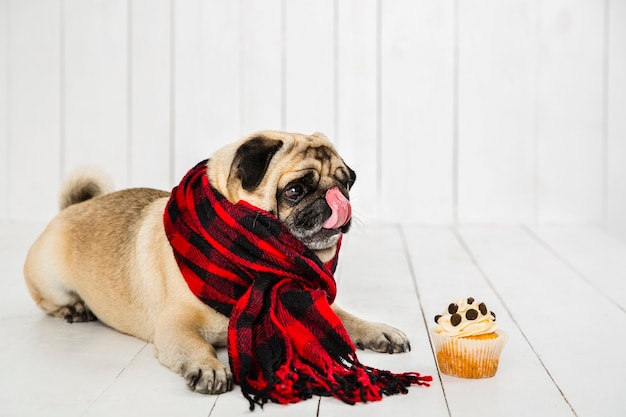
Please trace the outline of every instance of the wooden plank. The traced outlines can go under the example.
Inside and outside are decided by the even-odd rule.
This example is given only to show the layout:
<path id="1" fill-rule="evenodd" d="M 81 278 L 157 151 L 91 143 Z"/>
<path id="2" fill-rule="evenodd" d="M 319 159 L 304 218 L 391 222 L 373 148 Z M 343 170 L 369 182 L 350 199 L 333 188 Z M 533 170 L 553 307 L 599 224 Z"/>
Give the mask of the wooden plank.
<path id="1" fill-rule="evenodd" d="M 526 0 L 504 1 L 483 0 L 477 3 L 459 2 L 459 26 L 458 157 L 458 220 L 462 223 L 492 222 L 501 223 L 528 223 L 534 221 L 534 93 L 535 59 L 533 27 L 535 17 L 533 8 Z"/>
<path id="2" fill-rule="evenodd" d="M 335 143 L 340 153 L 348 165 L 357 172 L 358 181 L 351 192 L 351 200 L 357 218 L 365 221 L 378 218 L 378 196 L 377 189 L 379 173 L 378 158 L 378 93 L 377 89 L 378 75 L 377 71 L 378 63 L 377 47 L 378 37 L 377 0 L 350 0 L 337 2 L 337 101 L 337 114 Z"/>
<path id="3" fill-rule="evenodd" d="M 515 321 L 553 379 L 578 416 L 623 416 L 626 412 L 626 404 L 619 386 L 626 364 L 622 344 L 613 340 L 617 329 L 623 329 L 625 314 L 623 310 L 608 301 L 605 296 L 553 253 L 522 230 L 482 229 L 462 228 L 461 236 Z M 526 379 L 526 384 L 536 384 L 535 379 Z"/>
<path id="4" fill-rule="evenodd" d="M 538 59 L 537 104 L 538 219 L 540 224 L 557 223 L 586 223 L 601 224 L 604 220 L 604 181 L 603 124 L 604 28 L 604 3 L 589 1 L 572 2 L 567 0 L 561 0 L 541 4 L 539 11 L 540 26 Z"/>
<path id="5" fill-rule="evenodd" d="M 129 3 L 130 11 L 130 91 L 129 95 L 130 117 L 130 159 L 129 186 L 146 186 L 167 189 L 171 188 L 170 146 L 171 120 L 170 74 L 171 64 L 170 50 L 171 34 L 171 13 L 169 0 L 135 0 Z"/>
<path id="6" fill-rule="evenodd" d="M 283 70 L 282 63 L 283 57 L 282 6 L 283 2 L 279 0 L 260 1 L 256 0 L 242 0 L 241 5 L 241 56 L 240 69 L 241 73 L 240 126 L 240 136 L 244 136 L 258 130 L 281 130 L 283 126 Z"/>
<path id="7" fill-rule="evenodd" d="M 607 164 L 606 171 L 608 175 L 607 182 L 607 221 L 608 229 L 626 241 L 626 184 L 626 165 L 623 160 L 626 153 L 626 119 L 623 112 L 626 107 L 626 27 L 624 23 L 626 19 L 626 2 L 610 1 L 608 5 L 608 69 L 607 92 L 608 98 L 607 119 Z"/>
<path id="8" fill-rule="evenodd" d="M 380 216 L 384 219 L 393 220 L 445 223 L 453 222 L 453 145 L 454 123 L 453 109 L 454 35 L 454 4 L 453 0 L 434 2 L 416 2 L 412 0 L 381 2 L 381 23 L 380 122 Z"/>
<path id="9" fill-rule="evenodd" d="M 578 416 L 621 416 L 626 411 L 620 389 L 624 360 L 618 338 L 616 342 L 596 340 L 612 335 L 622 326 L 624 312 L 602 298 L 572 267 L 580 268 L 575 262 L 587 239 L 611 255 L 616 243 L 601 232 L 561 234 L 562 239 L 583 239 L 571 254 L 556 246 L 549 249 L 521 229 L 463 228 L 458 236 L 448 228 L 405 226 L 405 247 L 395 227 L 373 227 L 349 232 L 343 248 L 338 274 L 340 304 L 365 318 L 387 322 L 406 330 L 414 347 L 410 354 L 387 355 L 358 351 L 362 363 L 400 371 L 412 369 L 437 375 L 425 328 L 433 326 L 432 316 L 440 312 L 452 298 L 471 295 L 486 302 L 510 336 L 497 376 L 484 380 L 466 380 L 443 376 L 429 388 L 412 387 L 408 396 L 392 396 L 378 403 L 349 407 L 331 398 L 315 399 L 288 406 L 268 404 L 264 410 L 272 415 L 371 416 L 416 409 L 427 415 L 462 416 L 573 415 L 557 388 L 561 388 Z M 0 280 L 0 368 L 7 383 L 0 392 L 0 415 L 34 415 L 44 409 L 51 416 L 119 414 L 119 409 L 139 415 L 144 411 L 170 415 L 177 405 L 192 415 L 233 416 L 250 414 L 238 388 L 218 398 L 190 393 L 179 376 L 156 363 L 151 346 L 96 323 L 70 325 L 47 316 L 32 304 L 20 280 Z M 0 269 L 10 276 L 20 276 L 21 258 L 43 225 L 20 224 L 0 225 Z M 591 253 L 598 263 L 615 261 L 596 248 Z M 416 280 L 420 301 L 416 297 L 411 278 Z M 218 349 L 219 359 L 226 361 L 225 349 Z M 575 319 L 566 321 L 569 306 Z M 544 364 L 554 382 L 541 369 Z M 31 389 L 36 379 L 38 390 Z M 443 400 L 442 388 L 448 401 Z"/>
<path id="10" fill-rule="evenodd" d="M 532 232 L 548 247 L 567 264 L 571 267 L 609 300 L 626 312 L 626 243 L 609 235 L 603 230 L 592 228 L 562 228 L 541 227 L 532 228 Z"/>
<path id="11" fill-rule="evenodd" d="M 285 130 L 304 133 L 321 132 L 332 138 L 335 127 L 334 74 L 335 70 L 334 47 L 334 12 L 332 0 L 292 0 L 285 3 L 285 75 Z"/>
<path id="12" fill-rule="evenodd" d="M 525 339 L 525 327 L 518 328 L 519 320 L 509 314 L 508 299 L 501 300 L 499 284 L 493 291 L 491 271 L 487 269 L 487 277 L 483 275 L 452 229 L 410 226 L 404 229 L 422 306 L 429 328 L 435 327 L 434 316 L 443 312 L 449 303 L 458 298 L 471 297 L 486 303 L 489 309 L 497 314 L 500 328 L 509 334 L 509 339 L 504 348 L 497 374 L 492 378 L 477 380 L 457 378 L 442 374 L 441 378 L 451 416 L 524 416 L 531 415 L 574 416 L 533 350 Z M 483 256 L 478 259 L 482 267 Z"/>
<path id="13" fill-rule="evenodd" d="M 112 177 L 117 188 L 125 188 L 128 182 L 129 149 L 128 140 L 128 72 L 127 48 L 128 28 L 127 2 L 123 0 L 67 0 L 63 4 L 64 92 L 64 117 L 63 170 L 66 175 L 80 166 L 92 165 L 107 171 Z"/>
<path id="14" fill-rule="evenodd" d="M 208 157 L 220 147 L 239 138 L 239 47 L 239 2 L 185 0 L 174 2 L 175 72 L 174 165 L 174 180 L 178 181 L 184 174 L 198 162 Z"/>
<path id="15" fill-rule="evenodd" d="M 436 416 L 448 416 L 442 389 L 436 376 L 437 370 L 430 348 L 428 336 L 415 290 L 405 248 L 398 228 L 393 226 L 377 226 L 366 229 L 356 229 L 348 234 L 340 258 L 340 269 L 336 275 L 338 280 L 338 290 L 337 303 L 347 310 L 367 320 L 389 324 L 403 330 L 410 339 L 412 348 L 411 352 L 391 355 L 365 351 L 357 351 L 360 361 L 366 365 L 398 372 L 417 371 L 425 375 L 432 375 L 436 378 L 429 388 L 415 386 L 410 388 L 408 394 L 386 397 L 380 402 L 352 407 L 330 398 L 321 398 L 319 416 L 379 416 L 385 414 L 400 414 L 412 409 L 419 410 L 421 415 Z"/>
<path id="16" fill-rule="evenodd" d="M 200 161 L 199 157 L 203 154 L 207 156 L 212 150 L 205 135 L 206 129 L 202 126 L 203 102 L 203 92 L 201 88 L 202 72 L 200 62 L 202 50 L 202 16 L 200 12 L 201 0 L 181 0 L 173 3 L 174 25 L 173 29 L 174 33 L 174 87 L 172 100 L 174 101 L 174 130 L 172 156 L 174 162 L 173 173 L 173 182 L 179 181 L 193 164 Z"/>
<path id="17" fill-rule="evenodd" d="M 8 218 L 23 220 L 47 219 L 56 214 L 60 167 L 61 103 L 60 68 L 60 1 L 26 0 L 22 1 L 9 1 L 8 6 L 8 101 L 8 149 L 6 170 L 9 182 L 7 204 Z"/>
<path id="18" fill-rule="evenodd" d="M 8 125 L 9 121 L 8 114 L 8 104 L 9 100 L 8 95 L 9 88 L 8 81 L 8 69 L 9 65 L 8 58 L 9 31 L 8 8 L 8 4 L 9 0 L 0 0 L 0 168 L 0 195 L 8 196 L 9 184 L 9 146 Z M 8 220 L 8 204 L 3 204 L 0 208 L 0 221 Z"/>
<path id="19" fill-rule="evenodd" d="M 81 416 L 104 390 L 114 382 L 120 372 L 146 343 L 117 332 L 98 322 L 85 323 L 70 325 L 62 320 L 39 313 L 38 320 L 26 321 L 23 317 L 17 321 L 29 325 L 28 333 L 17 342 L 2 350 L 0 357 L 0 365 L 3 370 L 3 380 L 11 381 L 10 386 L 0 392 L 1 408 L 3 415 L 20 416 L 36 415 L 44 410 L 47 416 Z M 33 381 L 37 381 L 40 389 L 32 389 Z"/>
<path id="20" fill-rule="evenodd" d="M 160 364 L 154 354 L 154 345 L 146 344 L 141 350 L 123 370 L 112 385 L 106 389 L 88 409 L 82 416 L 91 417 L 123 416 L 129 414 L 129 405 L 138 403 L 137 412 L 143 415 L 160 416 L 172 416 L 181 414 L 182 409 L 186 416 L 207 416 L 217 400 L 217 396 L 198 394 L 188 389 L 183 378 Z"/>

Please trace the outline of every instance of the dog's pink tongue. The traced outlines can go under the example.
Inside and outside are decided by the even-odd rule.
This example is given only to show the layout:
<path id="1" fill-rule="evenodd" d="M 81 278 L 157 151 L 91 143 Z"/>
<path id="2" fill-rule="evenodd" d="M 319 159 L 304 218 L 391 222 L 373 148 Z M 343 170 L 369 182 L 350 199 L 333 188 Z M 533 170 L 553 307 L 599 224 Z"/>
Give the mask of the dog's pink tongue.
<path id="1" fill-rule="evenodd" d="M 323 228 L 330 229 L 335 229 L 343 226 L 351 219 L 351 206 L 349 201 L 336 186 L 327 191 L 325 198 L 332 211 L 331 215 L 323 225 Z"/>

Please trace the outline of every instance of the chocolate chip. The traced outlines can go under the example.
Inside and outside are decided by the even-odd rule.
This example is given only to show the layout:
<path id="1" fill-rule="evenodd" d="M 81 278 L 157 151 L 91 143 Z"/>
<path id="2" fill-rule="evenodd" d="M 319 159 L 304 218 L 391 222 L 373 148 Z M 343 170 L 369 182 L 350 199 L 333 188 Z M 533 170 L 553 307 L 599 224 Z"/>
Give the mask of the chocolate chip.
<path id="1" fill-rule="evenodd" d="M 475 299 L 473 297 L 469 297 L 467 300 L 467 303 L 470 305 L 474 303 Z"/>
<path id="2" fill-rule="evenodd" d="M 478 317 L 478 313 L 477 310 L 473 309 L 469 309 L 466 313 L 466 319 L 470 320 L 474 320 Z"/>
<path id="3" fill-rule="evenodd" d="M 458 310 L 458 305 L 454 303 L 451 303 L 448 307 L 448 313 L 451 314 L 455 314 Z"/>
<path id="4" fill-rule="evenodd" d="M 438 323 L 438 321 L 441 317 L 441 315 L 436 315 L 434 318 L 435 323 L 439 324 Z"/>
<path id="5" fill-rule="evenodd" d="M 488 311 L 486 306 L 485 303 L 480 303 L 479 305 L 479 309 L 482 315 L 487 315 Z"/>
<path id="6" fill-rule="evenodd" d="M 460 314 L 456 314 L 456 313 L 452 315 L 450 320 L 452 325 L 454 326 L 458 326 L 462 320 L 462 318 Z"/>
<path id="7" fill-rule="evenodd" d="M 493 317 L 494 320 L 496 320 L 496 315 L 492 310 L 490 313 Z"/>

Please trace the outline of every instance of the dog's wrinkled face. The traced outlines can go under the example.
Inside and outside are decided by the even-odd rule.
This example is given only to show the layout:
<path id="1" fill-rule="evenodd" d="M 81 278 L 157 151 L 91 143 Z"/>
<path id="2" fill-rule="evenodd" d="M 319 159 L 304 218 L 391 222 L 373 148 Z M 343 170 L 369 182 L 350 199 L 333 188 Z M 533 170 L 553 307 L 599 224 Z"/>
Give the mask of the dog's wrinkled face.
<path id="1" fill-rule="evenodd" d="M 288 229 L 306 245 L 313 250 L 321 250 L 326 249 L 336 244 L 341 233 L 345 233 L 349 230 L 351 223 L 351 210 L 348 193 L 356 178 L 355 173 L 341 160 L 333 149 L 325 145 L 311 146 L 295 160 L 290 170 L 282 174 L 276 192 L 277 211 L 276 216 L 286 225 Z"/>
<path id="2" fill-rule="evenodd" d="M 243 200 L 272 213 L 299 239 L 313 251 L 323 251 L 335 246 L 341 234 L 349 230 L 351 223 L 351 209 L 349 201 L 349 191 L 356 179 L 356 173 L 346 165 L 326 137 L 318 133 L 309 136 L 279 132 L 261 132 L 250 137 L 237 145 L 228 157 L 231 161 L 227 178 L 223 177 L 227 190 L 226 197 L 233 202 Z M 215 157 L 220 158 L 218 153 Z"/>

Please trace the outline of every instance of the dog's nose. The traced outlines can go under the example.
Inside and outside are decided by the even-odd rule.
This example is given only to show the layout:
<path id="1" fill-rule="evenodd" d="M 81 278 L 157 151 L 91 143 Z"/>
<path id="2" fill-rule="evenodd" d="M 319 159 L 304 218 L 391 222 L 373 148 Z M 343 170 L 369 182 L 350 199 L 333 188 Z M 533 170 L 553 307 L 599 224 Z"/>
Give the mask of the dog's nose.
<path id="1" fill-rule="evenodd" d="M 349 201 L 337 187 L 333 187 L 326 192 L 325 197 L 326 201 L 331 209 L 332 212 L 330 216 L 321 227 L 328 229 L 336 229 L 345 225 L 351 219 L 351 206 Z"/>

